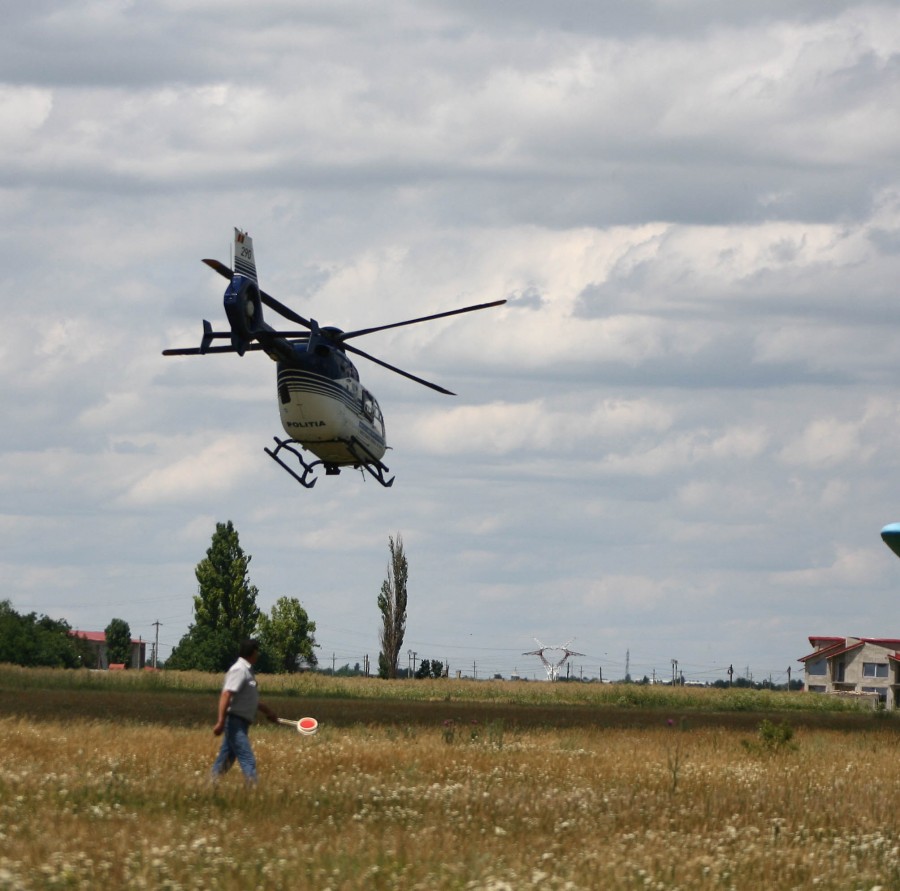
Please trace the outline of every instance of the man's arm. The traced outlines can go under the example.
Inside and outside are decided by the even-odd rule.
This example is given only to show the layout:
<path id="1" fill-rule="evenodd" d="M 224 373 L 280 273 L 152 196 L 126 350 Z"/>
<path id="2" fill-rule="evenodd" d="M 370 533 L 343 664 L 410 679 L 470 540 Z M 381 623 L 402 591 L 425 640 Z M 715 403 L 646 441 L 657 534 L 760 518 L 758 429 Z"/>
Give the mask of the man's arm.
<path id="1" fill-rule="evenodd" d="M 276 713 L 269 707 L 261 701 L 258 704 L 258 711 L 261 711 L 267 718 L 270 722 L 277 723 L 278 717 Z"/>
<path id="2" fill-rule="evenodd" d="M 220 696 L 218 707 L 218 712 L 217 721 L 213 729 L 214 735 L 219 736 L 224 730 L 225 722 L 229 706 L 233 695 L 232 691 L 227 690 L 223 690 Z"/>

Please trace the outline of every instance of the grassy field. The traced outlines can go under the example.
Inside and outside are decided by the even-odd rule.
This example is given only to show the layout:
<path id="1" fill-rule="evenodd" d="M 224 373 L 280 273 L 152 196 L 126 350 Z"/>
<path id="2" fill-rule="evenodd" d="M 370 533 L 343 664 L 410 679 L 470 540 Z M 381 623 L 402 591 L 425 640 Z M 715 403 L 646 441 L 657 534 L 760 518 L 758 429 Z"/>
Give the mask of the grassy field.
<path id="1" fill-rule="evenodd" d="M 218 744 L 211 732 L 220 677 L 199 675 L 27 671 L 0 667 L 0 888 L 297 889 L 847 889 L 900 888 L 900 723 L 892 716 L 851 710 L 823 697 L 734 691 L 439 681 L 390 683 L 317 677 L 261 677 L 262 694 L 285 716 L 316 715 L 321 732 L 307 739 L 283 727 L 260 724 L 252 731 L 262 779 L 258 789 L 246 791 L 237 772 L 213 788 L 207 774 Z"/>

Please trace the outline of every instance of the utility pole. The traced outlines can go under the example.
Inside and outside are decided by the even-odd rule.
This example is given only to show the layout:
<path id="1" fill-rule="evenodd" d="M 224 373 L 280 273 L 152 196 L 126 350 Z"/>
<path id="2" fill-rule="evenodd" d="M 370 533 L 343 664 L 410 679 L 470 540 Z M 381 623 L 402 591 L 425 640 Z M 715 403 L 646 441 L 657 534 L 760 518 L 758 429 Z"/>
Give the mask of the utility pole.
<path id="1" fill-rule="evenodd" d="M 157 668 L 158 654 L 158 644 L 159 628 L 161 624 L 158 620 L 153 623 L 156 630 L 154 647 L 153 648 L 153 652 L 152 665 L 155 670 Z"/>

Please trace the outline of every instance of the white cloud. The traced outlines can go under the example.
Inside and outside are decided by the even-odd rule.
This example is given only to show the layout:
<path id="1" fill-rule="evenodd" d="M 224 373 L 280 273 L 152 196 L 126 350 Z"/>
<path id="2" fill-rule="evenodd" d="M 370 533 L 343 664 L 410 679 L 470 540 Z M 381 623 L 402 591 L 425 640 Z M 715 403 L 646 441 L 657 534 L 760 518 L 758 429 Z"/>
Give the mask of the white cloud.
<path id="1" fill-rule="evenodd" d="M 482 453 L 500 455 L 525 451 L 548 451 L 562 454 L 644 433 L 661 434 L 672 422 L 671 414 L 665 407 L 648 402 L 614 399 L 595 401 L 589 396 L 578 401 L 566 399 L 557 404 L 547 398 L 526 403 L 491 403 L 424 412 L 416 418 L 407 416 L 414 428 L 410 442 L 437 455 Z"/>
<path id="2" fill-rule="evenodd" d="M 179 438 L 168 444 L 170 453 L 173 445 L 183 454 L 163 466 L 149 471 L 130 487 L 125 497 L 126 503 L 135 506 L 195 500 L 233 490 L 238 484 L 239 476 L 249 470 L 250 456 L 256 457 L 257 451 L 249 447 L 250 438 L 245 435 L 222 435 L 207 446 L 200 446 L 184 438 Z"/>
<path id="3" fill-rule="evenodd" d="M 7 156 L 12 152 L 19 151 L 31 142 L 49 116 L 53 107 L 52 91 L 35 87 L 3 85 L 0 88 L 0 157 Z"/>
<path id="4" fill-rule="evenodd" d="M 850 422 L 844 423 L 832 418 L 822 418 L 812 422 L 802 431 L 800 435 L 786 445 L 781 454 L 782 460 L 790 464 L 817 467 L 828 467 L 848 461 L 865 462 L 871 454 L 871 448 L 864 448 L 860 442 L 858 425 Z"/>
<path id="5" fill-rule="evenodd" d="M 773 581 L 786 588 L 829 589 L 852 589 L 856 592 L 864 591 L 867 587 L 876 585 L 881 581 L 883 574 L 881 563 L 882 552 L 873 548 L 864 548 L 854 549 L 838 546 L 831 562 L 826 565 L 785 573 L 773 574 Z"/>

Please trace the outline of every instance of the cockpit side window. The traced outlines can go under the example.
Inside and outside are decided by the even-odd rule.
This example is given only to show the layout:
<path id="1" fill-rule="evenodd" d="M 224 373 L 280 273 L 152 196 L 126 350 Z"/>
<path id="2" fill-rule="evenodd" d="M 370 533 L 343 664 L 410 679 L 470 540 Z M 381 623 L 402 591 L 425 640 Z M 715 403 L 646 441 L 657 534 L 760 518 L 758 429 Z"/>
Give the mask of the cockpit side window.
<path id="1" fill-rule="evenodd" d="M 367 391 L 363 390 L 362 397 L 362 410 L 365 417 L 370 421 L 381 436 L 384 437 L 385 431 L 383 417 L 379 405 L 372 395 Z"/>

